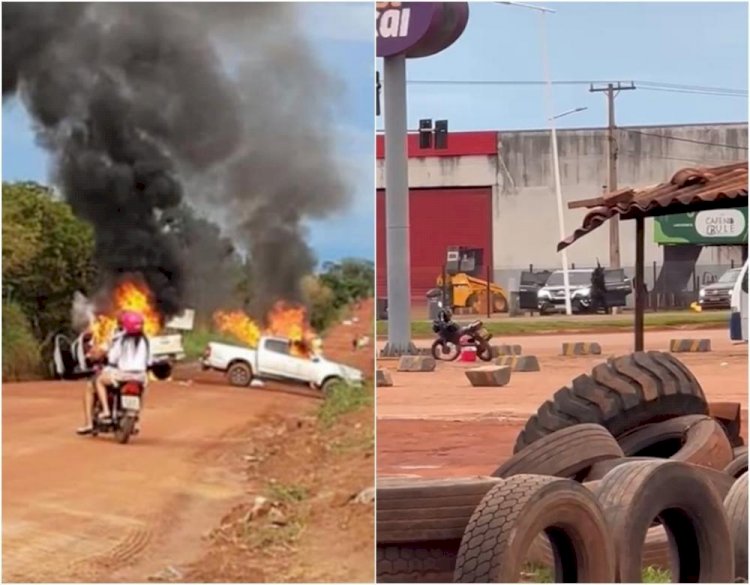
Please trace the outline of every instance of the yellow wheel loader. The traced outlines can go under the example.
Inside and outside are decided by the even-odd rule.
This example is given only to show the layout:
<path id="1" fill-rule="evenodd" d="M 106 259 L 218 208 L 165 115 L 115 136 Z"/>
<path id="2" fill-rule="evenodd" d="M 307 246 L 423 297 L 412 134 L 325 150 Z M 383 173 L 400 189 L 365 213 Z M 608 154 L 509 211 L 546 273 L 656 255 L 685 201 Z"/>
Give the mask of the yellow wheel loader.
<path id="1" fill-rule="evenodd" d="M 477 313 L 487 313 L 488 295 L 492 313 L 508 312 L 508 297 L 506 291 L 500 286 L 481 278 L 479 272 L 482 265 L 483 249 L 452 246 L 447 250 L 445 269 L 445 274 L 437 277 L 437 286 L 446 290 L 449 304 L 454 310 L 467 308 Z"/>

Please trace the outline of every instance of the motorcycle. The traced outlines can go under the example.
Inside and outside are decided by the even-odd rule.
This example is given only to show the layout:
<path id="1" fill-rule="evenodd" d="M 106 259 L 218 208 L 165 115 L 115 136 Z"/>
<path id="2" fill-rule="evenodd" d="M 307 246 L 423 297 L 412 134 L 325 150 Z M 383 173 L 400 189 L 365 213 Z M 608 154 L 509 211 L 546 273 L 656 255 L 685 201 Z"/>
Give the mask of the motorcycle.
<path id="1" fill-rule="evenodd" d="M 103 423 L 99 418 L 102 411 L 102 407 L 99 397 L 95 393 L 92 415 L 92 436 L 97 436 L 104 433 L 112 433 L 116 441 L 121 444 L 126 444 L 131 437 L 140 433 L 137 425 L 143 405 L 143 398 L 145 391 L 145 383 L 138 381 L 124 381 L 107 387 L 107 398 L 111 415 L 111 422 Z M 148 369 L 158 379 L 167 379 L 171 373 L 172 366 L 167 362 L 157 362 Z"/>
<path id="2" fill-rule="evenodd" d="M 432 356 L 437 360 L 450 361 L 456 360 L 464 347 L 475 347 L 477 356 L 481 361 L 490 361 L 493 357 L 489 342 L 493 335 L 485 329 L 481 320 L 475 321 L 463 327 L 455 323 L 452 319 L 451 312 L 440 305 L 440 310 L 432 326 L 433 332 L 439 336 L 433 343 L 431 349 Z"/>
<path id="3" fill-rule="evenodd" d="M 116 441 L 121 444 L 127 443 L 131 436 L 138 433 L 137 424 L 139 418 L 145 386 L 141 381 L 126 381 L 107 387 L 107 397 L 111 414 L 111 423 L 104 423 L 98 419 L 102 411 L 102 405 L 97 395 L 95 397 L 92 415 L 93 427 L 92 436 L 96 436 L 101 433 L 113 433 Z"/>

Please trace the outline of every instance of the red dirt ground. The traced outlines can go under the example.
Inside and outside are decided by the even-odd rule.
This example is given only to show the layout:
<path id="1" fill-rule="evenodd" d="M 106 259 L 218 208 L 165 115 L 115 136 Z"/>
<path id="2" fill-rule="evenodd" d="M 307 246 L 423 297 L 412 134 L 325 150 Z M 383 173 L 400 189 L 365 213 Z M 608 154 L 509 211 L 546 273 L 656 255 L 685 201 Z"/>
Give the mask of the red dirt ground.
<path id="1" fill-rule="evenodd" d="M 514 372 L 508 386 L 501 388 L 472 388 L 465 377 L 464 370 L 477 364 L 440 363 L 434 373 L 398 373 L 395 361 L 379 359 L 378 366 L 392 371 L 395 386 L 377 389 L 377 443 L 379 476 L 394 475 L 432 477 L 460 476 L 490 473 L 510 455 L 517 435 L 528 417 L 558 389 L 610 356 L 628 353 L 632 346 L 632 334 L 598 334 L 588 335 L 562 335 L 507 338 L 495 342 L 521 344 L 525 355 L 537 355 L 542 371 L 526 373 Z M 701 383 L 709 401 L 739 401 L 743 408 L 743 436 L 747 438 L 748 372 L 748 345 L 732 345 L 725 330 L 704 330 L 699 332 L 681 331 L 679 337 L 711 338 L 713 352 L 701 354 L 676 354 L 691 370 Z M 598 341 L 602 347 L 602 356 L 563 357 L 560 353 L 562 341 Z M 676 332 L 646 332 L 646 350 L 665 350 Z"/>
<path id="2" fill-rule="evenodd" d="M 205 560 L 200 577 L 205 580 L 274 581 L 288 574 L 290 563 L 303 572 L 289 577 L 307 581 L 373 581 L 373 505 L 343 506 L 355 493 L 374 484 L 372 458 L 372 407 L 351 414 L 330 430 L 319 430 L 315 416 L 321 396 L 278 385 L 264 389 L 241 389 L 224 386 L 220 376 L 191 379 L 191 368 L 183 368 L 174 382 L 153 383 L 147 395 L 141 433 L 127 446 L 118 445 L 109 437 L 79 438 L 72 431 L 80 422 L 81 383 L 43 382 L 3 385 L 3 581 L 46 582 L 77 581 L 144 581 L 171 568 L 164 580 L 181 581 L 196 573 L 195 560 Z M 279 557 L 263 558 L 235 548 L 218 551 L 204 538 L 230 510 L 249 501 L 264 490 L 272 477 L 311 488 L 303 535 Z M 329 333 L 326 354 L 356 366 L 367 362 L 368 351 L 351 352 L 351 326 L 341 325 Z M 363 329 L 372 325 L 372 304 L 366 304 L 357 312 Z M 248 468 L 248 453 L 264 453 L 263 467 Z M 329 454 L 329 441 L 340 441 L 349 447 Z M 271 432 L 279 426 L 285 429 L 281 436 Z"/>

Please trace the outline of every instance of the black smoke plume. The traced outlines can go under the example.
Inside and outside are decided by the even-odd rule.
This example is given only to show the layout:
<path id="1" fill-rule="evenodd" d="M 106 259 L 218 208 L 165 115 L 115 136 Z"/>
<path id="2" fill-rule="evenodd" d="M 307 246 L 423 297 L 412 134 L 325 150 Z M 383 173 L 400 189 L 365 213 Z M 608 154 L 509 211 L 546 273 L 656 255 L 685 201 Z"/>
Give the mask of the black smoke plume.
<path id="1" fill-rule="evenodd" d="M 347 203 L 346 188 L 337 170 L 330 139 L 337 87 L 311 57 L 310 48 L 300 35 L 294 7 L 276 4 L 6 3 L 3 8 L 3 97 L 18 96 L 32 116 L 39 143 L 54 156 L 54 180 L 76 213 L 95 227 L 97 262 L 109 283 L 128 273 L 140 273 L 155 293 L 159 309 L 169 317 L 183 308 L 185 296 L 185 258 L 169 225 L 170 214 L 184 202 L 218 221 L 239 249 L 250 255 L 261 311 L 280 298 L 299 299 L 299 279 L 314 267 L 314 257 L 306 242 L 304 220 L 327 216 Z"/>

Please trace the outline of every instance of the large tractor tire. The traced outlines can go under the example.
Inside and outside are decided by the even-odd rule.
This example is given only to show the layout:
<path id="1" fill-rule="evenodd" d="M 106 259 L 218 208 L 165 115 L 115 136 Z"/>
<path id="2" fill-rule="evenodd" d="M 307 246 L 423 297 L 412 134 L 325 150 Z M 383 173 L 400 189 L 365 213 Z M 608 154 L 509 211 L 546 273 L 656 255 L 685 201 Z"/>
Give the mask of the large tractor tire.
<path id="1" fill-rule="evenodd" d="M 595 423 L 605 427 L 617 438 L 643 425 L 679 416 L 708 413 L 708 405 L 700 384 L 688 369 L 670 353 L 651 351 L 634 353 L 612 359 L 595 367 L 591 373 L 579 376 L 569 385 L 557 391 L 550 400 L 546 401 L 528 421 L 518 437 L 514 449 L 516 453 L 528 445 L 558 430 L 581 423 Z"/>

